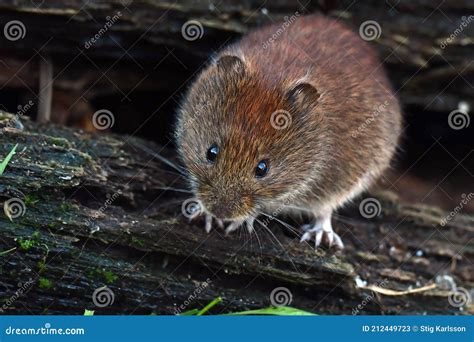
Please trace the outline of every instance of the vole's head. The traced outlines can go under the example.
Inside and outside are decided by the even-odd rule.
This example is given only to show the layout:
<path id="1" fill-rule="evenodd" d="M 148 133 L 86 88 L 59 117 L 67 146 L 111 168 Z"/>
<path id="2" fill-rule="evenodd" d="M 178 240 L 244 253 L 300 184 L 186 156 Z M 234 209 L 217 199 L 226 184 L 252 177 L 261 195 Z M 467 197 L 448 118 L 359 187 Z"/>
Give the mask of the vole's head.
<path id="1" fill-rule="evenodd" d="M 288 89 L 280 85 L 271 85 L 271 75 L 254 74 L 250 66 L 245 64 L 242 58 L 226 55 L 214 62 L 203 72 L 190 89 L 182 105 L 179 115 L 176 136 L 180 156 L 186 167 L 192 190 L 204 206 L 204 210 L 217 218 L 229 220 L 242 220 L 255 215 L 267 204 L 283 200 L 284 198 L 301 192 L 314 171 L 319 152 L 314 148 L 321 136 L 320 127 L 321 116 L 313 114 L 317 107 L 319 95 L 314 87 L 306 83 L 289 85 Z"/>

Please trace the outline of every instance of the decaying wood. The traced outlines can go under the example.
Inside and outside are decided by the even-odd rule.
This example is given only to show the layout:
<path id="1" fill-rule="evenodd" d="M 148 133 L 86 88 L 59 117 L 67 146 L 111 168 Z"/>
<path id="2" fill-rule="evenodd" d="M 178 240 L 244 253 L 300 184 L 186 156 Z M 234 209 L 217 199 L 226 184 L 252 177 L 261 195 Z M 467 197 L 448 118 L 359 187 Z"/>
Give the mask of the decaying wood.
<path id="1" fill-rule="evenodd" d="M 373 195 L 382 205 L 380 215 L 371 219 L 362 218 L 357 203 L 339 213 L 334 225 L 347 245 L 343 252 L 327 251 L 299 243 L 299 238 L 273 221 L 270 226 L 279 243 L 268 232 L 257 226 L 258 237 L 239 232 L 227 237 L 218 229 L 206 235 L 201 221 L 189 222 L 181 213 L 181 204 L 190 194 L 177 192 L 186 186 L 180 176 L 153 156 L 153 151 L 173 160 L 173 152 L 146 141 L 124 136 L 87 133 L 57 126 L 36 124 L 26 121 L 24 131 L 5 125 L 0 136 L 0 156 L 5 156 L 17 142 L 17 152 L 0 181 L 0 193 L 4 202 L 16 197 L 26 205 L 22 215 L 0 215 L 0 296 L 5 314 L 60 313 L 82 314 L 84 309 L 94 309 L 97 313 L 130 314 L 172 314 L 185 302 L 187 309 L 200 307 L 220 295 L 224 301 L 211 312 L 216 313 L 265 307 L 270 305 L 270 294 L 276 287 L 286 287 L 292 294 L 291 306 L 318 313 L 343 314 L 459 314 L 474 313 L 472 303 L 460 308 L 449 304 L 446 283 L 469 290 L 473 288 L 474 217 L 459 215 L 441 225 L 447 214 L 435 208 L 401 203 L 392 193 L 379 192 Z M 93 291 L 106 285 L 114 294 L 114 303 L 103 308 L 96 307 L 92 301 Z M 12 121 L 5 113 L 3 123 Z"/>

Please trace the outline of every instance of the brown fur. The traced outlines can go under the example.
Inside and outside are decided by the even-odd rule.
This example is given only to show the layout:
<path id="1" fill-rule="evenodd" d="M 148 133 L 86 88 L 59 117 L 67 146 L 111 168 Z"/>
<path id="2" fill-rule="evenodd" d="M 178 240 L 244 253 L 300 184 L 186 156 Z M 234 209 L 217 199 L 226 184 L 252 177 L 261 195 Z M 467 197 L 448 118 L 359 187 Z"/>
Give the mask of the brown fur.
<path id="1" fill-rule="evenodd" d="M 188 172 L 192 189 L 210 214 L 226 219 L 244 219 L 260 210 L 283 203 L 306 207 L 314 212 L 333 210 L 362 191 L 387 167 L 396 149 L 401 123 L 400 109 L 372 47 L 349 29 L 334 20 L 320 16 L 303 16 L 292 23 L 271 43 L 264 47 L 269 38 L 280 28 L 281 24 L 267 26 L 248 33 L 237 43 L 226 48 L 200 75 L 189 90 L 179 112 L 176 134 L 179 152 Z M 292 123 L 286 129 L 275 129 L 271 122 L 271 114 L 277 110 L 285 110 L 291 113 Z M 268 158 L 270 162 L 270 173 L 260 180 L 253 175 L 258 161 Z M 212 165 L 206 161 L 206 151 L 215 142 L 221 147 L 216 163 Z M 374 117 L 373 111 L 385 102 L 383 110 Z M 364 126 L 366 119 L 371 122 Z"/>

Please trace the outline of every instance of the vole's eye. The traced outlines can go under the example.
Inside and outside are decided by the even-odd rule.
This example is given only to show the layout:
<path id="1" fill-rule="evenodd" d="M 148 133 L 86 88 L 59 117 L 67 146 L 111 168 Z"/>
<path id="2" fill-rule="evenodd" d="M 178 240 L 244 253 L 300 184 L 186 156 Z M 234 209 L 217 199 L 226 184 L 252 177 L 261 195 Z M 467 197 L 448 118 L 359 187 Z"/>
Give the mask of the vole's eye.
<path id="1" fill-rule="evenodd" d="M 257 178 L 261 178 L 267 175 L 269 170 L 269 161 L 265 159 L 265 160 L 260 161 L 257 165 L 255 171 L 255 175 Z"/>
<path id="2" fill-rule="evenodd" d="M 207 151 L 206 157 L 208 162 L 213 164 L 215 161 L 219 152 L 219 147 L 215 144 L 213 144 Z"/>

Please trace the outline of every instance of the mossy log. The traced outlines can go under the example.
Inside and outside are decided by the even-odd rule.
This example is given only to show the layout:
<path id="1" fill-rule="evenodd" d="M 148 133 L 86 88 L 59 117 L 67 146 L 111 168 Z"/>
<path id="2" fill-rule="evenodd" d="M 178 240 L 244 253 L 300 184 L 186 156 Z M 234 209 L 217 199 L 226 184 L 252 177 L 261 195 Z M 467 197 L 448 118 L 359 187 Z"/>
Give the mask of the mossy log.
<path id="1" fill-rule="evenodd" d="M 474 314 L 472 302 L 460 308 L 449 304 L 450 291 L 440 279 L 449 279 L 458 288 L 473 289 L 474 217 L 458 215 L 451 220 L 443 221 L 447 214 L 435 208 L 401 203 L 392 193 L 378 192 L 370 195 L 381 203 L 380 215 L 371 219 L 361 217 L 357 203 L 338 214 L 333 225 L 347 245 L 342 253 L 298 243 L 299 238 L 274 221 L 269 227 L 275 237 L 260 227 L 256 227 L 259 238 L 239 232 L 226 237 L 219 228 L 206 235 L 200 220 L 190 222 L 181 214 L 181 202 L 192 195 L 178 190 L 186 188 L 183 179 L 157 157 L 157 153 L 172 160 L 173 152 L 150 142 L 126 136 L 86 133 L 79 130 L 24 121 L 25 130 L 5 127 L 0 136 L 0 156 L 5 157 L 16 143 L 17 151 L 0 180 L 0 196 L 5 205 L 18 198 L 24 206 L 20 212 L 11 210 L 0 214 L 0 308 L 7 314 L 82 314 L 85 308 L 95 310 L 97 314 L 173 314 L 177 310 L 201 307 L 218 296 L 224 299 L 211 313 L 219 313 L 266 307 L 271 304 L 270 295 L 276 287 L 286 287 L 292 294 L 291 306 L 321 314 Z M 106 286 L 114 293 L 114 302 L 104 307 L 96 307 L 92 298 L 95 290 Z"/>

